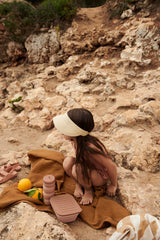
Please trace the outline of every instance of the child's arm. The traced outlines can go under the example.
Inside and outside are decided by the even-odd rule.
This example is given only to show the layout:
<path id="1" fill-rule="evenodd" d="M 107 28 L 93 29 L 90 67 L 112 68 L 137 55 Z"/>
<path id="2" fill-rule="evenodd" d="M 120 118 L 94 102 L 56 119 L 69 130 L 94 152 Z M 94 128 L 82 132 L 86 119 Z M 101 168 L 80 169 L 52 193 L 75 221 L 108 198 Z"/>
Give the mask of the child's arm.
<path id="1" fill-rule="evenodd" d="M 116 192 L 117 188 L 117 167 L 116 165 L 111 159 L 107 158 L 106 160 L 107 164 L 106 162 L 107 167 L 106 167 L 111 183 L 108 187 L 107 190 L 107 194 L 110 196 L 114 196 Z"/>
<path id="2" fill-rule="evenodd" d="M 117 186 L 117 167 L 115 163 L 108 157 L 106 155 L 106 157 L 101 155 L 97 155 L 96 158 L 96 160 L 94 156 L 94 158 L 95 160 L 104 167 L 107 171 L 109 178 L 111 182 L 112 183 L 108 186 L 107 190 L 107 194 L 110 196 L 114 196 L 116 192 Z"/>

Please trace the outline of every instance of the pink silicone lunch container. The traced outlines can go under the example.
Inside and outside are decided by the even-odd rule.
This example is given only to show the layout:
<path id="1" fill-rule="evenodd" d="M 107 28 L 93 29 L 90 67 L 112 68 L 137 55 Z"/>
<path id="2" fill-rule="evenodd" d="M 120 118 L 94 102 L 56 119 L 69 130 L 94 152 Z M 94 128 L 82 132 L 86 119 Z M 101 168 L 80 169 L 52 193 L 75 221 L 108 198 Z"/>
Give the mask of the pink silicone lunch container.
<path id="1" fill-rule="evenodd" d="M 71 222 L 75 221 L 77 217 L 82 210 L 72 195 L 68 194 L 63 194 L 59 195 L 56 195 L 50 198 L 50 203 L 58 219 L 64 223 Z"/>

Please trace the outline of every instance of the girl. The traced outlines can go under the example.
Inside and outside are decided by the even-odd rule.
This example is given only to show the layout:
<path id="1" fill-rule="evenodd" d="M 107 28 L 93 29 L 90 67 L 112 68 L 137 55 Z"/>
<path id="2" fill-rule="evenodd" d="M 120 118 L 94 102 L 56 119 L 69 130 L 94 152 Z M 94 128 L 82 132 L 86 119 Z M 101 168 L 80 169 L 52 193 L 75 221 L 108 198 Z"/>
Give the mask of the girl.
<path id="1" fill-rule="evenodd" d="M 110 179 L 110 184 L 107 189 L 107 194 L 110 196 L 114 196 L 116 192 L 117 186 L 117 170 L 116 166 L 112 161 L 105 147 L 98 138 L 90 135 L 90 133 L 94 127 L 94 123 L 93 116 L 91 112 L 83 108 L 75 108 L 62 115 L 57 116 L 53 118 L 53 122 L 55 127 L 63 134 L 67 140 L 71 141 L 75 151 L 75 157 L 67 157 L 64 159 L 63 166 L 66 173 L 76 181 L 76 185 L 74 193 L 75 197 L 81 197 L 81 201 L 80 204 L 86 205 L 92 203 L 93 197 L 92 186 L 102 186 Z"/>

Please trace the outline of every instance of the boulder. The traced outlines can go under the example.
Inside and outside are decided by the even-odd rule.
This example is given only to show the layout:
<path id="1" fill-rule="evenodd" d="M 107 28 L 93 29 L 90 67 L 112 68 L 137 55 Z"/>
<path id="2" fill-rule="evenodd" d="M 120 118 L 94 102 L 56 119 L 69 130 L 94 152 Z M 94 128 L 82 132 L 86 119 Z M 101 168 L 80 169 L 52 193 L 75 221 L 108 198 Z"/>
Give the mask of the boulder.
<path id="1" fill-rule="evenodd" d="M 37 34 L 30 35 L 27 39 L 25 43 L 25 46 L 27 50 L 28 58 L 29 62 L 32 63 L 43 63 L 48 62 L 50 57 L 56 53 L 59 49 L 59 43 L 57 34 L 55 30 L 50 30 L 50 31 Z"/>
<path id="2" fill-rule="evenodd" d="M 77 238 L 68 226 L 61 223 L 56 219 L 55 215 L 48 215 L 50 214 L 44 212 L 40 212 L 30 205 L 26 203 L 21 203 L 14 206 L 12 207 L 8 210 L 4 212 L 0 213 L 1 220 L 0 225 L 0 230 L 1 238 L 2 240 L 19 239 L 19 240 L 30 239 L 35 240 L 39 238 L 42 240 L 47 240 L 45 239 L 52 240 L 50 239 L 60 240 L 58 239 L 67 240 L 76 240 Z"/>

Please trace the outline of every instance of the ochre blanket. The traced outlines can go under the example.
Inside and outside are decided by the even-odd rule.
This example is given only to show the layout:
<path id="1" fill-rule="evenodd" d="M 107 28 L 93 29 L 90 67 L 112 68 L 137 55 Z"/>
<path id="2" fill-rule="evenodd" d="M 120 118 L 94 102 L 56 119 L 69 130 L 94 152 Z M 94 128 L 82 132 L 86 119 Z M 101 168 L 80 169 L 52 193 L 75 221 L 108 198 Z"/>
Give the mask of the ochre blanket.
<path id="1" fill-rule="evenodd" d="M 65 174 L 62 165 L 64 155 L 58 152 L 53 151 L 44 149 L 31 150 L 33 151 L 28 152 L 28 156 L 31 163 L 31 169 L 28 177 L 31 181 L 34 186 L 39 187 L 43 187 L 43 177 L 46 175 L 51 174 L 55 176 L 56 180 L 56 194 L 65 192 L 66 193 L 73 194 L 75 185 L 74 180 Z M 116 226 L 119 221 L 126 216 L 130 215 L 129 211 L 115 201 L 108 199 L 103 193 L 103 188 L 96 188 L 95 191 L 95 195 L 93 203 L 90 205 L 82 206 L 81 204 L 82 211 L 80 215 L 81 219 L 95 229 L 99 229 L 106 226 L 110 223 L 111 225 Z M 25 202 L 30 204 L 39 210 L 54 213 L 52 207 L 45 205 L 39 200 L 34 199 L 19 191 L 17 188 L 18 183 L 15 183 L 5 189 L 0 196 L 0 212 L 5 210 L 9 207 L 14 205 L 20 202 Z"/>

